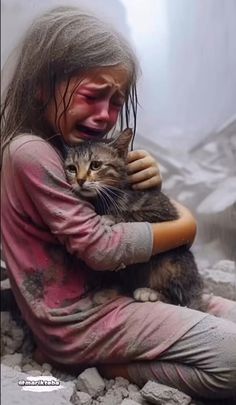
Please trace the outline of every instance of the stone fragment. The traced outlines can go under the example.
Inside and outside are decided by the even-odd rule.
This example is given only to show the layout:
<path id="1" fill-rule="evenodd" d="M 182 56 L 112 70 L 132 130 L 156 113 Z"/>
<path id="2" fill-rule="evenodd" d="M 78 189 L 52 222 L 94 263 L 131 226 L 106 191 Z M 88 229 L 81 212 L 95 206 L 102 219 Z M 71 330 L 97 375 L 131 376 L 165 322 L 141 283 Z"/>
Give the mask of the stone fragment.
<path id="1" fill-rule="evenodd" d="M 22 345 L 24 337 L 24 333 L 22 329 L 16 323 L 12 318 L 10 313 L 6 311 L 2 311 L 4 312 L 1 312 L 1 354 L 2 356 L 6 354 L 11 354 L 19 350 Z"/>
<path id="2" fill-rule="evenodd" d="M 46 376 L 52 376 L 52 373 L 46 370 L 42 372 L 41 375 Z"/>
<path id="3" fill-rule="evenodd" d="M 17 366 L 21 366 L 22 360 L 22 353 L 15 353 L 11 355 L 9 354 L 3 356 L 1 360 L 3 364 L 4 364 L 11 367 Z"/>
<path id="4" fill-rule="evenodd" d="M 130 392 L 129 397 L 129 399 L 131 399 L 136 402 L 142 405 L 148 405 L 148 403 L 140 393 L 141 392 L 136 391 L 138 392 Z"/>
<path id="5" fill-rule="evenodd" d="M 234 261 L 228 260 L 221 260 L 219 261 L 213 265 L 213 268 L 217 270 L 224 271 L 222 272 L 230 273 L 234 274 L 236 270 L 236 266 Z"/>
<path id="6" fill-rule="evenodd" d="M 22 367 L 22 371 L 24 372 L 28 372 L 32 370 L 33 368 L 34 367 L 30 364 L 26 364 Z"/>
<path id="7" fill-rule="evenodd" d="M 107 390 L 103 396 L 99 396 L 96 398 L 100 405 L 120 405 L 123 399 L 127 398 L 129 395 L 128 389 L 123 386 L 119 384 L 124 382 L 122 381 L 121 383 L 118 379 L 118 382 L 115 382 L 110 389 Z M 107 385 L 107 383 L 105 380 L 105 384 Z"/>
<path id="8" fill-rule="evenodd" d="M 137 402 L 132 400 L 133 399 L 124 399 L 121 404 L 122 405 L 139 405 L 141 404 Z"/>
<path id="9" fill-rule="evenodd" d="M 95 398 L 103 393 L 103 392 L 105 388 L 105 384 L 102 378 L 95 367 L 93 367 L 85 370 L 77 377 L 76 386 L 77 390 L 88 393 L 91 396 Z"/>
<path id="10" fill-rule="evenodd" d="M 129 384 L 127 388 L 129 392 L 135 392 L 139 391 L 139 388 L 134 384 Z"/>
<path id="11" fill-rule="evenodd" d="M 114 383 L 115 385 L 115 380 L 113 379 L 109 379 L 111 380 L 104 379 L 105 384 L 106 388 L 106 390 L 108 390 L 113 387 Z"/>
<path id="12" fill-rule="evenodd" d="M 14 366 L 14 370 L 21 372 L 21 367 L 19 365 L 15 365 L 17 366 Z"/>
<path id="13" fill-rule="evenodd" d="M 30 370 L 26 373 L 30 376 L 41 376 L 42 375 L 42 371 L 35 369 L 31 369 L 33 370 Z"/>
<path id="14" fill-rule="evenodd" d="M 141 393 L 146 400 L 153 404 L 160 405 L 187 405 L 191 403 L 191 397 L 176 389 L 168 386 L 151 381 L 148 381 L 144 386 L 141 391 Z"/>
<path id="15" fill-rule="evenodd" d="M 92 398 L 89 394 L 84 392 L 76 391 L 73 396 L 71 400 L 74 405 L 91 405 L 92 403 Z"/>
<path id="16" fill-rule="evenodd" d="M 205 291 L 208 293 L 212 293 L 215 295 L 219 295 L 229 299 L 236 300 L 236 269 L 235 262 L 228 260 L 221 260 L 215 264 L 212 268 L 207 268 L 200 270 L 202 275 L 204 279 L 205 287 Z"/>
<path id="17" fill-rule="evenodd" d="M 52 370 L 52 365 L 48 363 L 44 363 L 42 364 L 42 368 L 44 371 L 48 371 L 51 372 Z"/>
<path id="18" fill-rule="evenodd" d="M 116 377 L 115 380 L 116 386 L 127 388 L 130 383 L 127 379 L 124 378 L 119 376 L 120 377 Z"/>

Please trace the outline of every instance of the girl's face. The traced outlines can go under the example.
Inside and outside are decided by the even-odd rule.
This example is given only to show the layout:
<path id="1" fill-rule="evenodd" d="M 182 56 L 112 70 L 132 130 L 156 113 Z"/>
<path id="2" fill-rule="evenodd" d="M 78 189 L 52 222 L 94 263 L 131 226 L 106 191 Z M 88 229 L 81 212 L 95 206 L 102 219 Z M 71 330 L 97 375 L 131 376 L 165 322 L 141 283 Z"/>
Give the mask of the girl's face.
<path id="1" fill-rule="evenodd" d="M 101 138 L 111 130 L 116 123 L 117 119 L 125 100 L 125 93 L 128 81 L 128 76 L 127 72 L 124 68 L 112 67 L 94 69 L 82 76 L 73 77 L 69 82 L 62 82 L 56 89 L 55 99 L 50 102 L 46 110 L 46 118 L 53 131 L 61 133 L 65 142 L 71 145 L 76 144 L 84 140 L 92 140 Z"/>

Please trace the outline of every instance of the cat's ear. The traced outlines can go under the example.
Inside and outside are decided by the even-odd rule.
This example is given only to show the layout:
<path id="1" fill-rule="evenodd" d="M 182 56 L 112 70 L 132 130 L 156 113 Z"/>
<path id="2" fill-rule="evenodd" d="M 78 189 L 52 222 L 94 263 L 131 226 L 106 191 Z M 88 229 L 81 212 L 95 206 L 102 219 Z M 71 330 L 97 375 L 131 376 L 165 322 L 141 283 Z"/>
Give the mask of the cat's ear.
<path id="1" fill-rule="evenodd" d="M 124 158 L 126 158 L 128 153 L 130 143 L 133 137 L 133 133 L 132 129 L 128 128 L 127 128 L 119 134 L 115 141 L 114 140 L 113 147 L 117 150 L 119 155 Z"/>

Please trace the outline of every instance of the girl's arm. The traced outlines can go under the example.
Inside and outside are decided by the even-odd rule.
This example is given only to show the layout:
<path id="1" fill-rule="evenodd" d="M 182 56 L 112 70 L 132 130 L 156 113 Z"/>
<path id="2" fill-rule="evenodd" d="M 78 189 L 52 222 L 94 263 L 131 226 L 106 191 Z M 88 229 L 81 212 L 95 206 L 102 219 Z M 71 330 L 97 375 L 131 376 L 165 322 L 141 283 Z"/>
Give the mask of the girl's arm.
<path id="1" fill-rule="evenodd" d="M 194 240 L 196 233 L 196 221 L 188 209 L 175 201 L 172 201 L 179 213 L 179 219 L 174 221 L 170 221 L 156 224 L 152 224 L 153 238 L 153 242 L 152 255 L 157 254 L 183 245 L 187 245 L 191 246 Z M 162 180 L 158 165 L 154 157 L 144 150 L 135 150 L 128 153 L 127 167 L 128 177 L 133 189 L 142 190 L 149 189 L 155 187 L 161 188 L 161 184 Z"/>
<path id="2" fill-rule="evenodd" d="M 185 207 L 175 201 L 171 201 L 176 207 L 178 211 L 180 217 L 176 220 L 159 223 L 152 224 L 153 236 L 153 244 L 152 255 L 160 253 L 180 246 L 185 245 L 191 246 L 194 240 L 196 233 L 197 228 L 196 221 L 189 210 Z"/>

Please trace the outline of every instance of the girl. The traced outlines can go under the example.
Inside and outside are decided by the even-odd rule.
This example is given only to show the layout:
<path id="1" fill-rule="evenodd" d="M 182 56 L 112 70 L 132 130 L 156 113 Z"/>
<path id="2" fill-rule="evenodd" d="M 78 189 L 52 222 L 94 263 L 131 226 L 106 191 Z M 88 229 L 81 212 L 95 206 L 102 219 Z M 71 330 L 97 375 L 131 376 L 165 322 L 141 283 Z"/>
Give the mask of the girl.
<path id="1" fill-rule="evenodd" d="M 106 136 L 117 124 L 130 126 L 131 117 L 135 126 L 137 100 L 136 96 L 137 62 L 127 42 L 110 27 L 93 16 L 75 8 L 56 8 L 36 19 L 25 37 L 16 69 L 7 91 L 3 107 L 3 141 L 2 224 L 3 246 L 13 292 L 22 314 L 32 331 L 39 349 L 36 354 L 36 359 L 74 368 L 96 365 L 107 378 L 122 375 L 140 385 L 151 379 L 173 386 L 194 396 L 209 397 L 231 397 L 236 391 L 236 349 L 235 303 L 216 297 L 209 299 L 209 312 L 226 320 L 204 313 L 159 302 L 136 302 L 131 298 L 123 296 L 106 296 L 106 302 L 97 302 L 93 294 L 84 294 L 89 271 L 88 266 L 97 271 L 115 271 L 129 264 L 147 261 L 152 255 L 193 241 L 196 229 L 195 220 L 186 208 L 176 203 L 180 216 L 179 220 L 159 224 L 137 223 L 111 224 L 95 213 L 92 206 L 74 196 L 65 178 L 60 150 L 60 141 L 73 145 L 88 139 L 92 140 Z M 146 151 L 132 151 L 129 155 L 127 167 L 131 184 L 138 190 L 158 186 L 160 182 L 157 164 Z"/>

